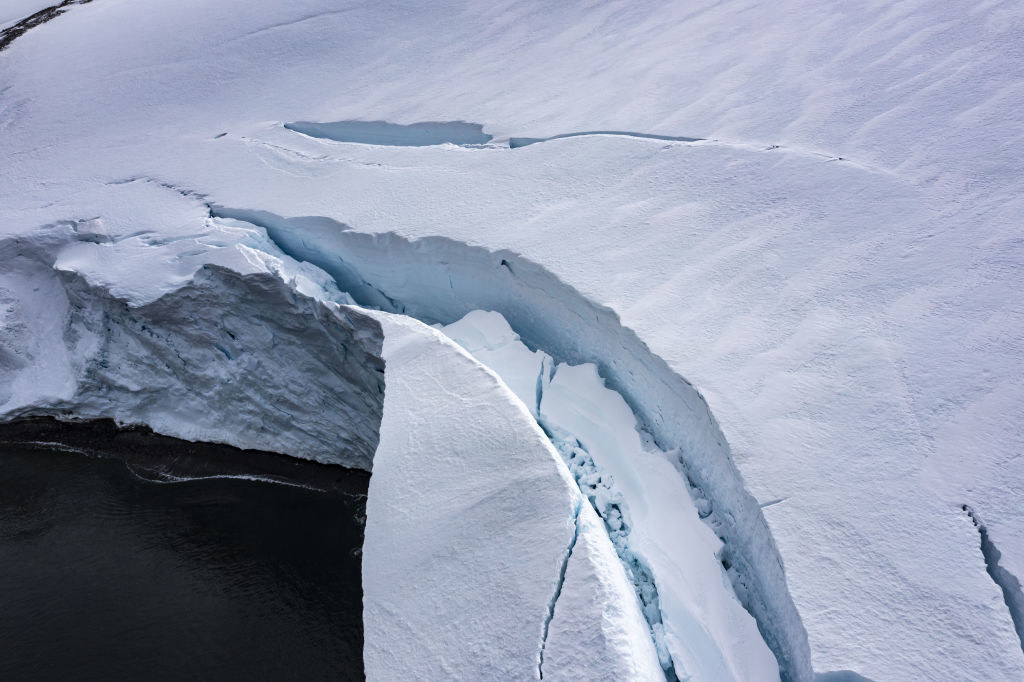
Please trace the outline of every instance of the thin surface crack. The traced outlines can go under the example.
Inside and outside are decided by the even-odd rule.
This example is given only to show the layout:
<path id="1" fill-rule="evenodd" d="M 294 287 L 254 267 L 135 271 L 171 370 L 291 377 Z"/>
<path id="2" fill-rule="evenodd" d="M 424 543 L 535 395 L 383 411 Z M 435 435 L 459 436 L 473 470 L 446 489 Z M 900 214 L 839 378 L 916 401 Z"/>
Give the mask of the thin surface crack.
<path id="1" fill-rule="evenodd" d="M 556 604 L 562 593 L 566 576 L 567 568 L 579 536 L 579 515 L 581 511 L 583 501 L 581 497 L 576 503 L 573 518 L 573 535 L 560 568 L 558 579 L 555 592 L 549 604 L 544 624 L 541 644 L 539 653 L 538 674 L 540 679 L 544 678 L 543 670 L 545 649 L 551 623 L 553 619 Z"/>

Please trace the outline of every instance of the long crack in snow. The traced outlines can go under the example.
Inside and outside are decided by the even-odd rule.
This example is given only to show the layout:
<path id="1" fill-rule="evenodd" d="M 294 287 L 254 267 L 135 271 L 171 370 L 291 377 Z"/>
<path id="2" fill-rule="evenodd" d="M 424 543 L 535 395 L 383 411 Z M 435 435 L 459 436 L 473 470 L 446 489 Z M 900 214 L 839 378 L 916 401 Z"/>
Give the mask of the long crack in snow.
<path id="1" fill-rule="evenodd" d="M 595 464 L 593 458 L 577 439 L 551 439 L 569 469 L 581 491 L 603 522 L 607 533 L 633 587 L 641 607 L 641 611 L 648 624 L 658 657 L 666 676 L 667 682 L 674 682 L 679 679 L 665 640 L 663 618 L 656 583 L 650 569 L 632 550 L 629 545 L 630 526 L 623 509 L 622 498 Z"/>
<path id="2" fill-rule="evenodd" d="M 961 507 L 969 516 L 980 535 L 980 548 L 984 558 L 987 573 L 1001 590 L 1007 608 L 1009 612 L 1023 651 L 1024 649 L 1024 594 L 1019 578 L 1000 565 L 1001 553 L 992 540 L 986 526 L 980 519 L 977 513 L 971 506 L 965 504 Z"/>
<path id="3" fill-rule="evenodd" d="M 573 534 L 561 564 L 554 594 L 549 604 L 543 626 L 542 638 L 539 651 L 538 674 L 540 679 L 544 679 L 543 669 L 545 649 L 547 642 L 550 626 L 554 616 L 557 603 L 564 587 L 567 569 L 574 549 L 579 538 L 579 517 L 582 506 L 582 500 L 578 500 L 574 510 L 572 521 L 573 525 Z"/>

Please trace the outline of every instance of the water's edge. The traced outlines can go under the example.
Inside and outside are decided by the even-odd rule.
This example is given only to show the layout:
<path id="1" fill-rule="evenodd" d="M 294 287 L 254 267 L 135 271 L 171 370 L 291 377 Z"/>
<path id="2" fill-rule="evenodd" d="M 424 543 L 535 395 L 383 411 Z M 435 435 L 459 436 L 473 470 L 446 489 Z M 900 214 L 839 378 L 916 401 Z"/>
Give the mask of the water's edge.
<path id="1" fill-rule="evenodd" d="M 155 482 L 169 482 L 210 478 L 241 478 L 303 487 L 313 491 L 365 496 L 370 478 L 369 472 L 273 452 L 238 448 L 224 444 L 188 441 L 155 433 L 148 427 L 136 425 L 122 427 L 109 419 L 65 421 L 50 417 L 28 417 L 0 424 L 0 444 L 61 450 L 83 455 L 123 461 L 134 474 Z"/>

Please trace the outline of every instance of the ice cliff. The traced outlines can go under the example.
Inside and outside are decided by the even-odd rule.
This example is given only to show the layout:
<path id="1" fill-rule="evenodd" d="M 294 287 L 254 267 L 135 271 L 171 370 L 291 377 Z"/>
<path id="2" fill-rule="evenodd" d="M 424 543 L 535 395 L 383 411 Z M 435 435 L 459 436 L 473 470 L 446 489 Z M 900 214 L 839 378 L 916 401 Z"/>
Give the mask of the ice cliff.
<path id="1" fill-rule="evenodd" d="M 179 238 L 146 234 L 115 238 L 105 234 L 101 220 L 52 224 L 36 240 L 12 239 L 0 240 L 0 299 L 4 333 L 0 337 L 0 413 L 3 419 L 46 415 L 72 419 L 111 418 L 126 424 L 146 424 L 158 432 L 186 439 L 220 442 L 244 448 L 267 449 L 354 467 L 369 468 L 377 443 L 384 391 L 380 325 L 355 308 L 335 302 L 345 299 L 326 276 L 277 252 L 259 231 L 211 219 L 197 224 L 198 233 Z M 146 286 L 136 286 L 139 273 L 145 273 Z"/>

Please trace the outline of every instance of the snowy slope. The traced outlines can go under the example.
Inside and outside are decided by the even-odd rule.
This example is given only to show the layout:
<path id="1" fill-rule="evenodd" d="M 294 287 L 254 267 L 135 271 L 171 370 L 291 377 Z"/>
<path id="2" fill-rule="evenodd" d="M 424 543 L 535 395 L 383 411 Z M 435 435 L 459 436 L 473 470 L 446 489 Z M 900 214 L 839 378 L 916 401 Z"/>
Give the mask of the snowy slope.
<path id="1" fill-rule="evenodd" d="M 530 3 L 353 4 L 315 0 L 254 8 L 251 2 L 96 0 L 24 35 L 0 55 L 0 229 L 9 234 L 33 234 L 41 225 L 127 213 L 140 223 L 154 222 L 177 191 L 143 180 L 127 183 L 115 198 L 103 185 L 147 176 L 225 206 L 292 216 L 325 216 L 358 232 L 446 238 L 521 254 L 597 304 L 608 306 L 657 355 L 704 394 L 749 489 L 762 504 L 817 671 L 852 669 L 873 679 L 1020 679 L 1024 662 L 1001 592 L 986 573 L 977 531 L 961 506 L 972 507 L 1011 574 L 1024 575 L 1024 515 L 1020 501 L 1024 354 L 1020 280 L 1024 142 L 1021 131 L 1024 18 L 1018 2 L 830 3 L 814 2 L 586 3 L 552 6 Z M 399 122 L 469 120 L 493 136 L 492 147 L 375 147 L 308 138 L 280 123 L 353 119 Z M 501 140 L 605 130 L 709 139 L 696 143 L 582 135 L 508 150 Z M 424 246 L 420 262 L 457 272 L 459 264 Z M 417 289 L 411 269 L 386 281 L 395 290 Z"/>

